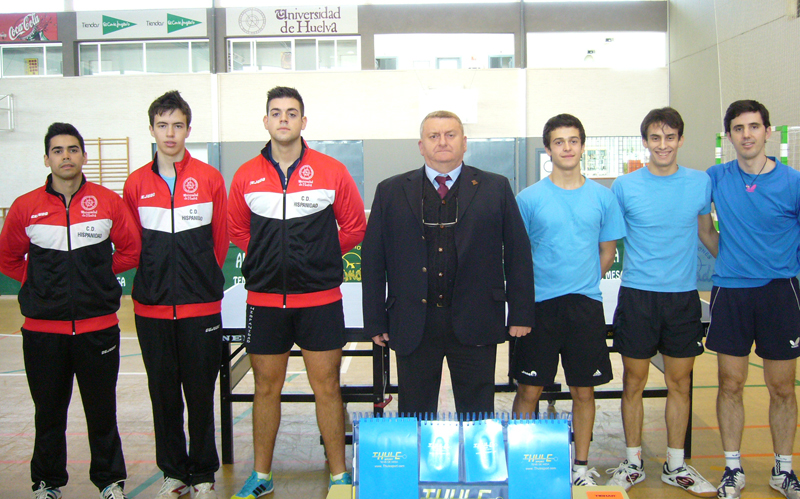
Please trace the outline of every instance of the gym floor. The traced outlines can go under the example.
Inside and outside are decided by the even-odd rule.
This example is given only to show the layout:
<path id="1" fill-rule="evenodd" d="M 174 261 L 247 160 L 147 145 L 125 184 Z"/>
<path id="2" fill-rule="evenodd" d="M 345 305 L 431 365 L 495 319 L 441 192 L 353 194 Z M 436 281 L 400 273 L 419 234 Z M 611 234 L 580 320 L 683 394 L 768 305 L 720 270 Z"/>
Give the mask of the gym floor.
<path id="1" fill-rule="evenodd" d="M 19 329 L 22 319 L 15 296 L 1 296 L 0 301 L 0 390 L 3 394 L 0 406 L 0 498 L 31 498 L 30 463 L 34 437 L 33 406 L 26 382 Z M 156 466 L 151 408 L 144 369 L 134 326 L 130 297 L 124 297 L 119 315 L 122 333 L 121 364 L 118 386 L 118 423 L 126 459 L 128 478 L 125 489 L 129 499 L 153 498 L 161 485 L 161 473 Z M 275 499 L 320 499 L 326 496 L 328 471 L 317 431 L 313 404 L 287 402 L 283 407 L 283 417 L 274 460 Z M 767 413 L 769 397 L 763 380 L 761 359 L 752 354 L 749 380 L 745 391 L 746 427 L 742 451 L 743 466 L 747 473 L 747 487 L 743 492 L 742 498 L 764 498 L 781 497 L 767 485 L 773 458 Z M 693 437 L 693 457 L 689 462 L 716 486 L 724 468 L 715 410 L 717 383 L 715 354 L 708 352 L 697 359 L 694 378 Z M 685 492 L 660 482 L 660 469 L 665 458 L 666 438 L 664 419 L 664 399 L 645 399 L 643 454 L 648 479 L 631 489 L 629 497 L 654 499 L 688 497 Z M 85 423 L 79 392 L 75 389 L 69 413 L 68 438 L 68 469 L 71 481 L 62 489 L 65 499 L 97 497 L 98 492 L 88 479 L 89 453 Z M 605 469 L 616 467 L 624 455 L 625 445 L 618 400 L 597 401 L 597 413 L 589 464 L 603 475 L 597 483 L 605 484 Z M 235 464 L 222 466 L 216 476 L 218 497 L 226 499 L 237 492 L 252 470 L 251 403 L 236 403 L 234 407 Z M 342 367 L 342 384 L 363 384 L 372 378 L 370 358 L 346 358 Z M 295 392 L 310 392 L 302 361 L 292 357 L 287 374 L 286 389 Z M 448 376 L 445 372 L 439 408 L 443 413 L 454 409 Z M 614 380 L 604 388 L 621 388 L 622 369 L 619 355 L 613 354 Z M 498 381 L 503 381 L 507 368 L 507 350 L 502 347 L 498 353 Z M 497 394 L 496 402 L 497 411 L 510 411 L 513 394 Z M 241 393 L 253 392 L 252 374 L 247 374 L 235 391 Z M 348 404 L 347 413 L 372 411 L 369 404 Z M 653 368 L 648 386 L 664 386 L 661 374 Z M 558 401 L 555 410 L 570 411 L 569 401 Z M 352 457 L 352 448 L 348 447 L 348 466 Z M 386 408 L 390 411 L 396 409 L 394 401 Z M 795 443 L 795 456 L 800 447 Z"/>

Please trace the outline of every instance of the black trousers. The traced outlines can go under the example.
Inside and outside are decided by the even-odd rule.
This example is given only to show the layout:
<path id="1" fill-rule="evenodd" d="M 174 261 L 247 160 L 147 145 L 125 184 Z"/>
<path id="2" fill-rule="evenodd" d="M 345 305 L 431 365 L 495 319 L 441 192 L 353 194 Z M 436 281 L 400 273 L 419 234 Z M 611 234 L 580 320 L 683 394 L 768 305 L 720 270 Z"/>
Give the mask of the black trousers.
<path id="1" fill-rule="evenodd" d="M 147 374 L 153 412 L 156 447 L 156 462 L 166 477 L 175 478 L 191 485 L 214 481 L 214 474 L 219 468 L 219 460 L 215 443 L 214 402 L 215 385 L 220 364 L 221 314 L 174 320 L 149 318 L 136 315 L 135 319 L 138 337 Z M 187 454 L 187 444 L 184 429 L 184 396 L 188 413 L 189 447 Z"/>
<path id="2" fill-rule="evenodd" d="M 35 440 L 31 466 L 31 476 L 34 491 L 43 482 L 49 487 L 62 487 L 68 483 L 66 430 L 68 410 L 73 388 L 73 378 L 77 379 L 86 418 L 91 457 L 90 480 L 101 490 L 113 483 L 126 479 L 126 470 L 116 418 L 116 389 L 120 360 L 119 353 L 120 331 L 117 325 L 101 331 L 72 335 L 37 332 L 22 330 L 24 362 L 29 386 L 35 408 Z"/>
<path id="3" fill-rule="evenodd" d="M 444 360 L 446 357 L 451 376 L 457 414 L 494 413 L 494 400 L 496 353 L 497 345 L 493 344 L 479 346 L 463 345 L 454 334 L 452 324 L 452 312 L 450 308 L 429 306 L 426 313 L 426 325 L 420 345 L 408 356 L 396 356 L 398 379 L 398 412 L 406 414 L 430 414 L 438 412 L 438 400 Z"/>

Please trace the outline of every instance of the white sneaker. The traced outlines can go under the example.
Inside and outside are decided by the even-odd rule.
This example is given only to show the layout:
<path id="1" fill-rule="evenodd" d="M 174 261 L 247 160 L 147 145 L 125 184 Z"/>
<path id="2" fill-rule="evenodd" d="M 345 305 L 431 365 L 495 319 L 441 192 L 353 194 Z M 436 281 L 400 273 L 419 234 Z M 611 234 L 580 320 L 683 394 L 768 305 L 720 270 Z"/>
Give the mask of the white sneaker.
<path id="1" fill-rule="evenodd" d="M 190 492 L 189 487 L 183 482 L 175 478 L 165 477 L 161 487 L 158 493 L 155 497 L 155 499 L 176 499 L 185 494 Z"/>
<path id="2" fill-rule="evenodd" d="M 639 467 L 631 463 L 626 459 L 616 468 L 609 468 L 605 473 L 613 475 L 609 479 L 606 485 L 621 487 L 628 491 L 632 486 L 645 480 L 646 475 L 643 469 L 643 466 Z"/>
<path id="3" fill-rule="evenodd" d="M 800 498 L 800 483 L 794 472 L 795 471 L 775 473 L 777 472 L 773 467 L 770 482 L 770 487 L 776 490 L 789 499 L 796 499 Z"/>
<path id="4" fill-rule="evenodd" d="M 745 487 L 745 474 L 741 468 L 730 469 L 729 467 L 726 467 L 720 484 L 717 490 L 717 497 L 721 499 L 739 499 L 741 496 L 741 492 Z"/>
<path id="5" fill-rule="evenodd" d="M 667 462 L 663 464 L 661 479 L 663 482 L 683 489 L 693 495 L 700 497 L 716 497 L 718 493 L 717 489 L 697 471 L 691 466 L 686 464 L 674 470 L 668 470 Z"/>
<path id="6" fill-rule="evenodd" d="M 573 485 L 578 486 L 597 486 L 596 482 L 593 477 L 593 475 L 599 478 L 600 474 L 596 470 L 595 468 L 588 469 L 584 468 L 582 473 L 577 474 L 573 473 Z"/>
<path id="7" fill-rule="evenodd" d="M 100 494 L 100 499 L 127 499 L 127 497 L 124 493 L 119 481 L 109 485 L 103 489 Z"/>
<path id="8" fill-rule="evenodd" d="M 48 488 L 43 480 L 41 481 L 38 489 L 34 490 L 33 493 L 34 499 L 61 499 L 62 495 L 59 488 Z"/>
<path id="9" fill-rule="evenodd" d="M 214 483 L 210 482 L 206 482 L 197 484 L 192 487 L 192 499 L 217 499 L 217 495 L 214 489 Z"/>

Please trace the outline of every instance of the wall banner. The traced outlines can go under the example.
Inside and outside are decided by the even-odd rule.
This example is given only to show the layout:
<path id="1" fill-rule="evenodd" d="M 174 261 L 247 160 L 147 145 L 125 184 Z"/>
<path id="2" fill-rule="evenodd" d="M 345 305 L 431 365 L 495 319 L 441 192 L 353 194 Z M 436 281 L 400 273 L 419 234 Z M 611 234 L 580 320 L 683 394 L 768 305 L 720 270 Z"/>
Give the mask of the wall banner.
<path id="1" fill-rule="evenodd" d="M 153 39 L 207 37 L 207 18 L 206 9 L 172 9 L 168 10 L 106 11 L 77 12 L 77 36 L 78 40 L 117 39 Z"/>
<path id="2" fill-rule="evenodd" d="M 226 26 L 227 36 L 277 36 L 358 34 L 358 7 L 355 5 L 337 6 L 326 5 L 322 6 L 255 7 L 239 8 L 226 8 Z"/>
<path id="3" fill-rule="evenodd" d="M 58 40 L 57 23 L 57 13 L 20 13 L 18 14 L 0 14 L 0 42 L 19 42 L 26 43 L 44 41 L 53 41 Z"/>

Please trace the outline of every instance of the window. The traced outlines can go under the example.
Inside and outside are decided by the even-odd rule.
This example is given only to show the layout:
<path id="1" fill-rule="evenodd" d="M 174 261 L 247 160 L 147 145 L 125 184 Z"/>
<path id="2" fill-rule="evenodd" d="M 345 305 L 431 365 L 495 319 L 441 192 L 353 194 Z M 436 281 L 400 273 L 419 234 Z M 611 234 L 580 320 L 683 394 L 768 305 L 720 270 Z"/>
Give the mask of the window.
<path id="1" fill-rule="evenodd" d="M 119 44 L 98 44 L 102 47 L 100 50 L 101 72 L 106 73 L 119 74 L 144 73 L 143 43 L 121 43 Z"/>
<path id="2" fill-rule="evenodd" d="M 2 69 L 0 76 L 6 77 L 15 76 L 45 76 L 62 75 L 62 48 L 60 44 L 16 44 L 12 45 L 0 45 L 0 61 L 2 61 Z"/>
<path id="3" fill-rule="evenodd" d="M 461 58 L 455 57 L 438 57 L 436 60 L 436 69 L 461 69 Z"/>
<path id="4" fill-rule="evenodd" d="M 304 70 L 313 70 L 317 69 L 317 55 L 316 53 L 317 47 L 316 39 L 297 39 L 295 42 L 295 70 L 303 71 Z"/>
<path id="5" fill-rule="evenodd" d="M 290 41 L 259 41 L 255 43 L 255 55 L 257 67 L 265 69 L 278 70 L 287 70 L 291 69 L 292 59 L 292 47 Z M 248 55 L 249 53 L 249 43 L 247 43 L 248 47 Z"/>
<path id="6" fill-rule="evenodd" d="M 514 57 L 510 55 L 503 55 L 499 56 L 489 56 L 489 67 L 494 69 L 499 68 L 514 68 Z"/>
<path id="7" fill-rule="evenodd" d="M 360 70 L 360 37 L 326 37 L 324 38 L 272 38 L 250 39 L 230 39 L 228 47 L 228 68 L 230 72 L 249 71 L 293 71 L 334 70 Z"/>
<path id="8" fill-rule="evenodd" d="M 189 42 L 170 42 L 168 43 L 153 43 L 145 45 L 145 59 L 147 63 L 148 73 L 190 73 L 191 58 L 185 56 L 189 51 Z"/>
<path id="9" fill-rule="evenodd" d="M 480 69 L 514 67 L 515 37 L 513 33 L 405 33 L 401 34 L 375 34 L 374 39 L 376 69 L 397 69 L 401 70 L 434 68 L 441 69 Z M 385 60 L 388 65 L 383 65 Z"/>
<path id="10" fill-rule="evenodd" d="M 376 57 L 376 70 L 392 70 L 397 69 L 397 57 Z"/>
<path id="11" fill-rule="evenodd" d="M 251 42 L 247 42 L 231 41 L 229 48 L 229 71 L 246 71 L 254 69 L 251 56 Z"/>
<path id="12" fill-rule="evenodd" d="M 210 72 L 209 41 L 170 40 L 170 41 L 124 42 L 84 43 L 79 45 L 80 75 L 113 74 L 168 73 L 193 73 Z"/>
<path id="13" fill-rule="evenodd" d="M 667 67 L 667 56 L 668 40 L 666 32 L 539 32 L 527 34 L 527 68 L 592 68 L 643 69 Z"/>

